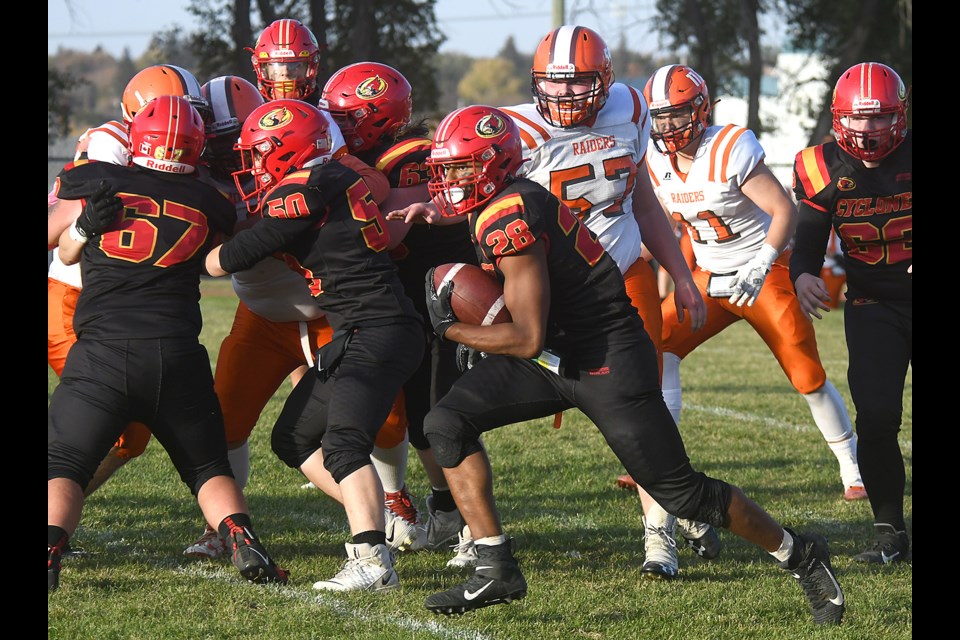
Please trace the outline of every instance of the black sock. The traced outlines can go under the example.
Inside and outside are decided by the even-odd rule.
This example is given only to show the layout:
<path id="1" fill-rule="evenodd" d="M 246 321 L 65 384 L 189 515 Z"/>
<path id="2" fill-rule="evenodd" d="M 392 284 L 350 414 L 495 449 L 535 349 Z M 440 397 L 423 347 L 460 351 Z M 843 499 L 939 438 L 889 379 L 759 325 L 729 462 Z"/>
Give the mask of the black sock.
<path id="1" fill-rule="evenodd" d="M 454 511 L 457 507 L 455 502 L 449 489 L 441 490 L 433 488 L 432 491 L 432 506 L 435 511 L 440 511 L 449 512 Z"/>
<path id="2" fill-rule="evenodd" d="M 364 544 L 377 545 L 379 544 L 386 545 L 386 535 L 384 531 L 371 530 L 359 533 L 353 536 L 353 544 Z"/>
<path id="3" fill-rule="evenodd" d="M 48 546 L 59 546 L 61 549 L 66 543 L 69 537 L 67 533 L 63 528 L 53 525 L 48 525 Z"/>
<path id="4" fill-rule="evenodd" d="M 226 517 L 218 526 L 218 532 L 221 538 L 225 540 L 229 539 L 231 531 L 235 527 L 245 528 L 250 535 L 257 539 L 252 528 L 252 523 L 249 515 L 244 513 L 237 513 Z"/>

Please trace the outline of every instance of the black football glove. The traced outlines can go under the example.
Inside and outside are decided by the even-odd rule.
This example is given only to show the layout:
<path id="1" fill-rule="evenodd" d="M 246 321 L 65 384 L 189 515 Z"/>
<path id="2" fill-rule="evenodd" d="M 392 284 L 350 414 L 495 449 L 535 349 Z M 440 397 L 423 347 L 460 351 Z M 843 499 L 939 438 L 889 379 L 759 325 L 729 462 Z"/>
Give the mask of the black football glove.
<path id="1" fill-rule="evenodd" d="M 473 367 L 481 360 L 487 357 L 486 353 L 467 346 L 463 344 L 458 344 L 455 355 L 457 366 L 460 372 L 465 372 Z"/>
<path id="2" fill-rule="evenodd" d="M 86 198 L 86 202 L 76 222 L 77 231 L 82 237 L 89 238 L 101 234 L 113 223 L 123 207 L 121 199 L 115 195 L 113 188 L 105 181 L 101 180 L 97 190 L 90 196 Z"/>
<path id="3" fill-rule="evenodd" d="M 451 325 L 459 321 L 452 309 L 450 298 L 452 294 L 454 283 L 450 281 L 444 284 L 438 293 L 434 285 L 434 267 L 427 271 L 425 281 L 426 303 L 431 322 L 435 333 L 442 339 Z"/>

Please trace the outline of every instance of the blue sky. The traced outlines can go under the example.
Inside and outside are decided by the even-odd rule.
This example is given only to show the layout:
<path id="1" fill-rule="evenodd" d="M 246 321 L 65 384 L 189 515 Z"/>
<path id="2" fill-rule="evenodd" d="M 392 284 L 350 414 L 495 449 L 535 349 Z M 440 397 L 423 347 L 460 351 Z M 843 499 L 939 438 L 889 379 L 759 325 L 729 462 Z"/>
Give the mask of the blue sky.
<path id="1" fill-rule="evenodd" d="M 112 55 L 120 56 L 126 47 L 134 58 L 143 53 L 153 33 L 178 26 L 187 30 L 196 29 L 196 21 L 186 10 L 187 0 L 48 0 L 48 54 L 53 54 L 60 47 L 92 52 L 99 44 Z M 435 6 L 440 29 L 449 38 L 440 49 L 444 52 L 458 51 L 477 57 L 492 57 L 502 46 L 508 36 L 513 35 L 518 50 L 532 53 L 538 40 L 552 29 L 553 0 L 439 0 Z M 657 48 L 657 37 L 648 26 L 654 0 L 565 0 L 566 22 L 585 25 L 598 31 L 612 47 L 616 46 L 622 33 L 626 36 L 629 48 L 637 51 L 650 52 Z"/>

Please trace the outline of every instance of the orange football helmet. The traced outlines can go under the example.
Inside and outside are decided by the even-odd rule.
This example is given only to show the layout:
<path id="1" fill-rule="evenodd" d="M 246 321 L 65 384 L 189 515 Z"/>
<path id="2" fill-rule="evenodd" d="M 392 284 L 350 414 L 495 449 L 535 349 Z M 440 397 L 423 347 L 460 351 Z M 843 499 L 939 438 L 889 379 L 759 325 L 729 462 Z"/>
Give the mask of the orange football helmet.
<path id="1" fill-rule="evenodd" d="M 205 143 L 205 125 L 199 113 L 184 96 L 162 95 L 150 101 L 138 111 L 130 124 L 129 148 L 133 163 L 146 168 L 168 173 L 185 174 L 194 172 Z"/>
<path id="2" fill-rule="evenodd" d="M 303 100 L 317 90 L 316 79 L 320 64 L 320 50 L 315 35 L 298 20 L 288 19 L 281 19 L 273 22 L 265 28 L 258 38 L 254 48 L 245 48 L 252 53 L 251 61 L 257 77 L 260 93 L 268 100 L 287 98 Z"/>
<path id="3" fill-rule="evenodd" d="M 290 172 L 330 161 L 332 153 L 332 140 L 327 116 L 316 107 L 300 100 L 288 99 L 279 99 L 265 103 L 251 112 L 243 124 L 235 148 L 240 154 L 241 169 L 233 173 L 236 186 L 250 213 L 256 213 L 260 208 L 260 200 L 253 198 L 272 189 Z M 252 175 L 252 186 L 247 180 Z"/>
<path id="4" fill-rule="evenodd" d="M 212 120 L 206 127 L 208 139 L 202 157 L 208 163 L 213 174 L 222 178 L 230 178 L 232 173 L 242 168 L 239 154 L 234 149 L 241 127 L 248 116 L 258 107 L 264 103 L 264 99 L 257 88 L 243 77 L 227 75 L 214 78 L 201 87 L 203 97 L 209 103 L 213 115 Z"/>
<path id="5" fill-rule="evenodd" d="M 438 126 L 434 135 L 430 157 L 425 161 L 431 175 L 427 187 L 441 215 L 453 217 L 477 210 L 503 189 L 523 161 L 519 130 L 513 119 L 498 109 L 482 105 L 475 105 L 456 110 L 445 117 Z"/>
<path id="6" fill-rule="evenodd" d="M 346 66 L 334 73 L 324 86 L 321 96 L 326 104 L 321 103 L 321 108 L 327 109 L 340 129 L 351 153 L 369 149 L 382 140 L 387 139 L 410 122 L 412 111 L 412 86 L 401 73 L 389 65 L 373 62 L 361 62 Z"/>
<path id="7" fill-rule="evenodd" d="M 681 127 L 666 131 L 659 131 L 655 120 L 651 129 L 651 137 L 657 150 L 661 153 L 673 155 L 701 136 L 707 127 L 712 107 L 706 82 L 696 71 L 685 65 L 666 65 L 655 71 L 646 84 L 643 93 L 653 118 L 670 114 L 690 115 L 689 122 Z"/>
<path id="8" fill-rule="evenodd" d="M 542 39 L 536 49 L 531 74 L 531 89 L 541 116 L 553 126 L 567 128 L 575 126 L 594 116 L 604 106 L 614 79 L 611 55 L 605 42 L 597 33 L 586 27 L 566 25 L 553 30 Z M 546 83 L 564 82 L 591 87 L 584 92 L 555 95 L 546 91 Z"/>
<path id="9" fill-rule="evenodd" d="M 833 128 L 835 137 L 840 147 L 850 155 L 863 161 L 875 162 L 884 158 L 904 141 L 907 131 L 907 91 L 901 77 L 891 68 L 881 63 L 867 62 L 854 65 L 841 74 L 834 89 L 831 110 L 833 114 Z M 850 118 L 856 116 L 866 117 L 889 116 L 889 125 L 879 130 L 862 131 L 852 128 Z"/>
<path id="10" fill-rule="evenodd" d="M 209 105 L 202 96 L 201 85 L 193 74 L 182 67 L 166 64 L 148 66 L 136 74 L 128 82 L 121 96 L 121 109 L 124 122 L 129 124 L 140 109 L 151 100 L 162 95 L 184 96 L 199 111 L 204 122 L 208 122 L 213 118 Z"/>

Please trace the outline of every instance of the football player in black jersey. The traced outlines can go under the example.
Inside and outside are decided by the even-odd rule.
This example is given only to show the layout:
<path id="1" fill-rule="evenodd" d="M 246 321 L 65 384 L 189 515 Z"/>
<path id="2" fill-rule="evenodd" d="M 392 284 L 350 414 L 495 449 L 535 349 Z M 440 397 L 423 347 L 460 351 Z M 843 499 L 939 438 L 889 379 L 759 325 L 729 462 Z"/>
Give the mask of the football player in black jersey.
<path id="1" fill-rule="evenodd" d="M 488 354 L 463 375 L 425 418 L 424 430 L 473 537 L 478 555 L 475 573 L 466 582 L 426 598 L 426 607 L 437 613 L 459 613 L 524 597 L 528 589 L 495 507 L 491 466 L 480 440 L 481 434 L 502 426 L 547 416 L 577 406 L 598 428 L 626 470 L 670 513 L 726 528 L 764 548 L 801 582 L 816 623 L 839 624 L 844 611 L 844 595 L 832 571 L 826 540 L 818 534 L 799 535 L 785 529 L 737 487 L 694 470 L 661 393 L 655 349 L 627 295 L 621 271 L 599 242 L 556 197 L 536 182 L 513 176 L 522 159 L 519 131 L 513 120 L 499 109 L 473 105 L 450 113 L 437 127 L 429 160 L 431 194 L 443 215 L 467 215 L 480 263 L 503 283 L 505 302 L 513 321 L 481 327 L 459 322 L 451 308 L 449 283 L 436 290 L 429 271 L 426 282 L 428 308 L 436 334 Z"/>
<path id="2" fill-rule="evenodd" d="M 182 96 L 161 96 L 141 107 L 130 125 L 129 145 L 133 166 L 81 160 L 67 165 L 57 178 L 57 196 L 62 200 L 85 200 L 78 220 L 60 235 L 59 254 L 65 265 L 80 262 L 84 286 L 78 298 L 74 324 L 78 339 L 68 354 L 60 382 L 51 397 L 48 413 L 48 591 L 58 588 L 62 550 L 80 521 L 84 489 L 100 462 L 130 420 L 145 422 L 169 455 L 180 476 L 197 499 L 207 521 L 215 523 L 231 549 L 233 563 L 244 577 L 253 582 L 287 582 L 287 575 L 271 559 L 253 531 L 244 496 L 236 484 L 228 459 L 221 409 L 213 385 L 208 353 L 199 340 L 201 320 L 199 280 L 204 256 L 217 235 L 231 232 L 235 219 L 234 206 L 214 188 L 197 180 L 194 174 L 205 140 L 204 124 L 198 111 Z"/>
<path id="3" fill-rule="evenodd" d="M 353 538 L 346 546 L 348 561 L 335 577 L 313 584 L 318 590 L 391 590 L 400 584 L 386 543 L 383 489 L 370 457 L 376 437 L 401 387 L 421 363 L 425 340 L 424 323 L 404 290 L 389 254 L 391 233 L 360 174 L 331 158 L 331 134 L 326 115 L 301 100 L 281 99 L 266 103 L 248 115 L 235 147 L 240 151 L 244 169 L 234 174 L 238 190 L 252 212 L 260 211 L 262 219 L 211 251 L 206 261 L 209 274 L 219 276 L 248 268 L 269 255 L 278 257 L 301 276 L 334 330 L 333 339 L 316 353 L 317 373 L 305 375 L 290 394 L 272 430 L 272 449 L 287 466 L 301 470 L 310 481 L 320 487 L 324 468 L 338 484 Z"/>
<path id="4" fill-rule="evenodd" d="M 819 274 L 832 227 L 840 238 L 847 278 L 844 324 L 849 356 L 847 377 L 856 413 L 855 423 L 859 441 L 858 462 L 873 513 L 875 542 L 854 559 L 863 562 L 884 564 L 905 561 L 910 547 L 904 516 L 905 467 L 897 438 L 902 418 L 902 402 L 906 374 L 912 363 L 912 133 L 907 127 L 907 89 L 894 69 L 874 61 L 852 65 L 837 81 L 832 102 L 834 141 L 803 149 L 795 156 L 793 184 L 800 215 L 790 267 L 791 277 L 804 312 L 821 320 L 820 311 L 830 312 L 830 296 Z"/>
<path id="5" fill-rule="evenodd" d="M 388 65 L 374 62 L 357 62 L 334 72 L 323 88 L 321 106 L 331 114 L 339 126 L 351 154 L 386 174 L 392 193 L 380 208 L 385 212 L 401 208 L 410 203 L 428 200 L 426 160 L 431 143 L 425 123 L 412 121 L 412 88 L 402 73 Z M 455 543 L 463 525 L 441 469 L 436 463 L 423 432 L 423 418 L 436 401 L 445 394 L 460 373 L 456 364 L 456 344 L 438 339 L 431 331 L 428 347 L 420 367 L 404 386 L 409 442 L 416 449 L 432 486 L 432 492 L 427 501 L 428 521 L 420 529 L 414 548 L 447 549 L 451 538 Z M 399 271 L 401 282 L 426 323 L 429 319 L 423 295 L 423 281 L 428 268 L 445 263 L 478 263 L 465 219 L 460 223 L 446 226 L 411 224 L 401 227 L 402 241 L 390 253 Z M 398 464 L 406 460 L 406 441 L 395 447 L 381 440 L 390 433 L 381 432 L 374 453 L 374 460 L 396 460 L 394 467 L 378 466 L 385 489 L 390 475 L 401 476 L 394 482 L 399 485 L 402 479 Z M 409 519 L 418 515 L 406 489 L 398 486 L 386 494 L 387 507 Z M 476 560 L 468 537 L 463 543 L 465 547 L 451 562 L 456 566 Z"/>

